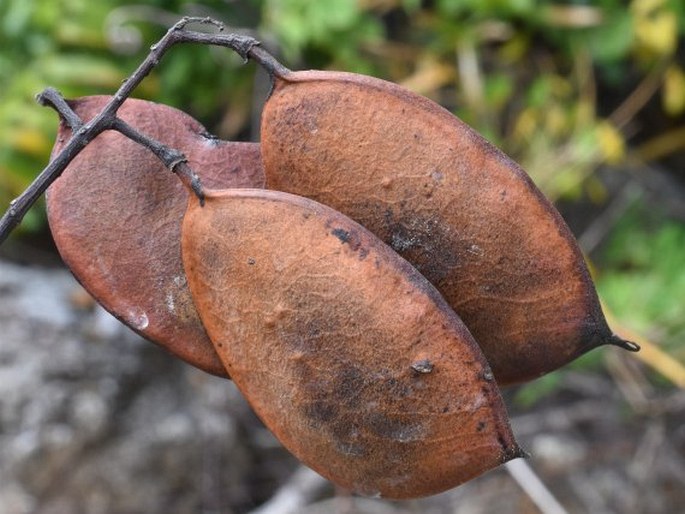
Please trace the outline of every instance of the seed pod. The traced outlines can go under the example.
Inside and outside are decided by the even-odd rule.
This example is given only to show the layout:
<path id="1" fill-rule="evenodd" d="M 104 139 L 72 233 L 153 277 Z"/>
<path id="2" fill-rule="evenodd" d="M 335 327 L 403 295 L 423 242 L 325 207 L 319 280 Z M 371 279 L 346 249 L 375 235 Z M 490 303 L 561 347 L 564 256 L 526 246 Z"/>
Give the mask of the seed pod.
<path id="1" fill-rule="evenodd" d="M 186 190 L 147 149 L 114 132 L 104 132 L 83 150 L 46 192 L 49 224 L 56 244 L 64 261 L 76 277 L 98 302 L 119 319 L 140 334 L 188 362 L 215 375 L 226 376 L 226 372 L 206 335 L 193 304 L 182 267 L 180 248 L 180 227 L 187 200 Z M 170 107 L 145 101 L 128 99 L 119 110 L 119 116 L 139 131 L 183 152 L 206 185 L 221 187 L 262 187 L 264 181 L 258 145 L 246 143 L 228 143 L 209 136 L 200 124 L 184 113 Z M 101 111 L 110 97 L 84 97 L 69 103 L 85 122 Z M 57 153 L 69 139 L 71 131 L 62 124 L 53 154 Z"/>
<path id="2" fill-rule="evenodd" d="M 313 469 L 341 486 L 361 494 L 397 498 L 419 497 L 448 489 L 521 454 L 508 425 L 505 409 L 487 362 L 464 325 L 425 278 L 367 230 L 336 211 L 307 199 L 273 191 L 244 189 L 207 193 L 204 208 L 191 196 L 182 231 L 183 261 L 193 297 L 208 333 L 230 375 L 260 417 L 287 448 Z"/>
<path id="3" fill-rule="evenodd" d="M 595 347 L 609 343 L 636 351 L 637 346 L 623 341 L 609 330 L 580 250 L 562 218 L 519 166 L 445 109 L 427 99 L 388 82 L 355 74 L 317 71 L 291 72 L 273 64 L 274 89 L 264 108 L 261 127 L 262 151 L 268 188 L 302 195 L 333 207 L 365 226 L 409 261 L 437 287 L 480 344 L 500 385 L 529 380 L 555 369 Z"/>

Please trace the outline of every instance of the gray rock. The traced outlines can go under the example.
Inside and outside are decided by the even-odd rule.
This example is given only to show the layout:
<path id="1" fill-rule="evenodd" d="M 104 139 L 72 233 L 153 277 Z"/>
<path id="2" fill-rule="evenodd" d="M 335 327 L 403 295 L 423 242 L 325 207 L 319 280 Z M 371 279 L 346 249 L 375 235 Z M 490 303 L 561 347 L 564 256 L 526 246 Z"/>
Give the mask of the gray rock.
<path id="1" fill-rule="evenodd" d="M 215 378 L 180 362 L 161 349 L 134 334 L 99 307 L 83 310 L 69 301 L 80 287 L 66 270 L 26 268 L 0 261 L 0 478 L 0 514 L 42 513 L 137 513 L 245 510 L 259 503 L 289 470 L 290 459 L 281 448 L 269 450 L 276 461 L 285 465 L 270 472 L 256 471 L 255 442 L 251 436 L 262 429 L 231 381 Z M 254 488 L 255 474 L 260 478 L 259 489 Z"/>

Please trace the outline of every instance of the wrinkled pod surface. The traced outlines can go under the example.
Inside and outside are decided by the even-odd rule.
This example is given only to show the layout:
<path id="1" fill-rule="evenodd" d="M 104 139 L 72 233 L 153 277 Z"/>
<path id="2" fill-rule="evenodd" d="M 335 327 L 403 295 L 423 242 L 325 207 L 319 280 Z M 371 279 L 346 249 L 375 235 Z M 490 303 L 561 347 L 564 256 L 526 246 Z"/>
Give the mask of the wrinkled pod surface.
<path id="1" fill-rule="evenodd" d="M 519 166 L 444 108 L 423 97 L 388 82 L 356 74 L 318 71 L 291 72 L 277 66 L 272 73 L 275 85 L 262 113 L 261 136 L 267 188 L 303 195 L 337 209 L 369 229 L 411 263 L 437 287 L 480 344 L 500 385 L 527 381 L 562 366 L 592 348 L 609 343 L 636 351 L 637 346 L 623 341 L 609 330 L 581 252 L 563 219 Z"/>
<path id="2" fill-rule="evenodd" d="M 341 486 L 361 494 L 397 498 L 410 498 L 432 494 L 455 486 L 521 454 L 511 432 L 505 409 L 488 364 L 465 326 L 426 279 L 366 229 L 336 211 L 305 198 L 272 191 L 246 189 L 207 193 L 204 207 L 192 196 L 184 219 L 182 235 L 183 261 L 193 297 L 212 342 L 230 375 L 261 419 L 285 446 L 311 468 Z"/>
<path id="3" fill-rule="evenodd" d="M 75 276 L 96 300 L 121 321 L 146 338 L 162 346 L 180 358 L 212 374 L 226 377 L 226 372 L 205 332 L 192 301 L 181 262 L 180 231 L 188 195 L 183 187 L 150 151 L 117 133 L 110 131 L 101 134 L 82 151 L 48 190 L 46 196 L 49 225 L 60 254 Z M 183 152 L 206 185 L 218 187 L 263 187 L 264 179 L 258 144 L 224 142 L 210 136 L 199 123 L 184 113 L 170 107 L 141 100 L 127 99 L 119 110 L 118 116 L 141 132 Z M 103 95 L 72 100 L 69 104 L 85 122 L 100 112 L 111 98 Z M 70 138 L 71 130 L 62 123 L 52 155 L 57 154 Z"/>

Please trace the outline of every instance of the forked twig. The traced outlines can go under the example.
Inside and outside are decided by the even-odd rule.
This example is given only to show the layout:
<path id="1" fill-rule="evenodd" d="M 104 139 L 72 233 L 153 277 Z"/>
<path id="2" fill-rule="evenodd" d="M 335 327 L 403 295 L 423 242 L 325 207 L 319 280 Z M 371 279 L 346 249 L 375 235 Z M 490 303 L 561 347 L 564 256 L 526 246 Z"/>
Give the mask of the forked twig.
<path id="1" fill-rule="evenodd" d="M 204 202 L 204 192 L 199 178 L 188 165 L 186 157 L 183 153 L 164 144 L 138 131 L 116 115 L 105 117 L 101 125 L 103 130 L 114 130 L 151 151 L 169 170 L 177 175 L 183 183 L 187 185 L 196 195 L 200 200 L 201 206 Z M 60 116 L 76 135 L 71 138 L 77 137 L 84 132 L 84 122 L 71 108 L 68 103 L 59 92 L 52 88 L 48 88 L 36 97 L 40 103 L 51 107 L 57 111 Z"/>
<path id="2" fill-rule="evenodd" d="M 198 43 L 226 47 L 233 50 L 246 60 L 250 58 L 258 62 L 273 75 L 285 75 L 290 71 L 276 61 L 268 52 L 260 47 L 260 42 L 251 37 L 237 34 L 209 34 L 185 30 L 186 26 L 191 23 L 199 23 L 215 25 L 221 32 L 224 27 L 222 23 L 210 18 L 197 18 L 185 17 L 172 26 L 162 38 L 150 48 L 150 53 L 130 77 L 126 79 L 110 101 L 97 116 L 85 124 L 76 116 L 63 98 L 52 88 L 47 89 L 37 97 L 40 104 L 53 106 L 73 129 L 72 137 L 62 150 L 43 170 L 21 195 L 11 202 L 7 211 L 0 219 L 0 245 L 4 242 L 28 211 L 54 180 L 58 178 L 71 161 L 98 135 L 106 130 L 118 130 L 129 138 L 135 133 L 136 141 L 153 151 L 168 167 L 167 158 L 173 162 L 170 169 L 181 177 L 185 177 L 197 195 L 202 199 L 199 181 L 185 163 L 185 159 L 164 149 L 154 145 L 136 132 L 130 130 L 116 115 L 117 111 L 138 85 L 159 63 L 161 59 L 170 48 L 179 43 Z"/>

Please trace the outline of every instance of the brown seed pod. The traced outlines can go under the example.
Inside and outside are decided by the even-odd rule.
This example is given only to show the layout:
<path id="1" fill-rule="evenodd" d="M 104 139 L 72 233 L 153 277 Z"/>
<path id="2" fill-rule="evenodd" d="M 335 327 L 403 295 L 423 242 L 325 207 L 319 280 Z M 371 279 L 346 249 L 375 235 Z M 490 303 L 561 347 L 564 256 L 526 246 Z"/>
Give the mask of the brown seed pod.
<path id="1" fill-rule="evenodd" d="M 147 149 L 115 132 L 104 132 L 84 149 L 46 192 L 49 224 L 56 244 L 65 263 L 94 298 L 119 319 L 144 337 L 159 344 L 184 360 L 215 375 L 226 376 L 226 372 L 206 335 L 192 301 L 182 266 L 180 248 L 180 227 L 188 196 L 184 188 Z M 257 144 L 224 142 L 209 136 L 199 123 L 184 113 L 170 107 L 145 101 L 128 99 L 119 110 L 119 116 L 139 131 L 183 152 L 206 185 L 220 187 L 262 187 L 264 178 Z M 111 98 L 102 96 L 82 98 L 69 103 L 84 122 L 96 116 Z M 71 136 L 71 131 L 62 124 L 53 153 L 58 153 Z"/>
<path id="2" fill-rule="evenodd" d="M 333 207 L 363 225 L 395 249 L 435 285 L 479 342 L 500 385 L 522 382 L 552 371 L 591 349 L 607 343 L 634 350 L 638 347 L 613 335 L 607 325 L 580 250 L 560 215 L 519 166 L 444 108 L 427 99 L 388 82 L 356 74 L 316 71 L 290 72 L 272 64 L 275 85 L 262 114 L 262 151 L 268 188 L 302 195 Z"/>
<path id="3" fill-rule="evenodd" d="M 208 333 L 231 376 L 259 416 L 289 450 L 313 469 L 341 486 L 362 494 L 396 498 L 418 497 L 448 489 L 521 454 L 508 424 L 505 408 L 487 363 L 469 332 L 431 284 L 396 253 L 361 226 L 336 211 L 305 198 L 274 191 L 244 189 L 207 193 L 204 207 L 192 196 L 183 224 L 182 237 L 183 261 L 193 297 Z"/>

